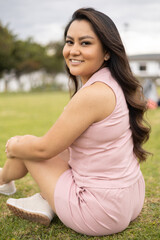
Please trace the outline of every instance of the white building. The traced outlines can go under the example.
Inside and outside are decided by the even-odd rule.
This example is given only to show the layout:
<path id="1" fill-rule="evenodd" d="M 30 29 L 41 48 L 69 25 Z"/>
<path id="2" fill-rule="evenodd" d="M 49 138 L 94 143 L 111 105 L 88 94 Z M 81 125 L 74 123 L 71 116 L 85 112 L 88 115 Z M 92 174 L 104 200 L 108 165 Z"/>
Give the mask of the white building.
<path id="1" fill-rule="evenodd" d="M 156 80 L 160 78 L 160 54 L 145 54 L 141 55 L 135 55 L 129 56 L 129 60 L 131 68 L 134 74 L 138 77 L 142 79 L 147 79 Z"/>
<path id="2" fill-rule="evenodd" d="M 157 103 L 159 102 L 159 98 L 157 90 L 156 85 L 159 85 L 160 87 L 160 54 L 145 54 L 141 55 L 137 55 L 129 56 L 129 60 L 131 68 L 136 77 L 140 80 L 142 85 L 143 85 L 143 91 L 146 98 L 151 100 Z"/>

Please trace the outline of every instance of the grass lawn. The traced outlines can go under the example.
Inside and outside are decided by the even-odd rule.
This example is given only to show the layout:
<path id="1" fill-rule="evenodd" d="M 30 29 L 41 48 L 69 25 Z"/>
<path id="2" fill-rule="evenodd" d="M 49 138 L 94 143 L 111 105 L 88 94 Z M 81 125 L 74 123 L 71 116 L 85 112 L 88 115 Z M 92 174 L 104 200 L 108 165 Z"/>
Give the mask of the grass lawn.
<path id="1" fill-rule="evenodd" d="M 148 240 L 156 240 L 160 239 L 160 107 L 159 109 L 148 111 L 148 119 L 152 127 L 152 133 L 149 141 L 145 146 L 148 151 L 151 151 L 154 155 L 148 159 L 145 163 L 141 164 L 141 168 L 146 182 L 146 197 L 143 210 L 139 217 L 133 222 L 129 226 L 124 232 L 110 236 L 100 237 L 89 237 L 78 234 L 64 226 L 57 217 L 53 221 L 49 227 L 46 227 L 20 219 L 15 216 L 11 215 L 5 204 L 8 197 L 0 195 L 0 240 L 57 240 L 76 240 L 74 239 L 82 240 L 86 239 L 91 240 L 116 240 L 120 239 L 125 240 L 139 240 L 143 239 Z M 5 152 L 4 154 L 6 140 L 15 135 L 33 134 L 39 136 L 43 135 L 52 125 L 60 114 L 69 99 L 68 93 L 56 93 L 17 94 L 0 94 L 0 166 L 2 166 L 5 161 Z M 16 181 L 16 185 L 18 190 L 14 197 L 16 198 L 30 196 L 39 190 L 29 174 L 23 179 Z"/>

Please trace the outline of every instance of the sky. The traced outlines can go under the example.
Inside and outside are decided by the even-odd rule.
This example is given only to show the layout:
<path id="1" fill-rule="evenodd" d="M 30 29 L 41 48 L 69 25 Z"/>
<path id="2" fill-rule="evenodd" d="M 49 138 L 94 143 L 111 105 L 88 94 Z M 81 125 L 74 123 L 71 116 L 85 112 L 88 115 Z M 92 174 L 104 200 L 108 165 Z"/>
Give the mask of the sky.
<path id="1" fill-rule="evenodd" d="M 9 24 L 9 28 L 21 39 L 25 39 L 32 36 L 34 40 L 42 44 L 46 44 L 52 41 L 59 41 L 63 40 L 63 34 L 64 28 L 70 19 L 74 11 L 82 7 L 92 7 L 108 15 L 115 23 L 118 29 L 126 49 L 128 55 L 151 53 L 160 53 L 160 0 L 0 0 L 0 20 L 4 25 Z"/>

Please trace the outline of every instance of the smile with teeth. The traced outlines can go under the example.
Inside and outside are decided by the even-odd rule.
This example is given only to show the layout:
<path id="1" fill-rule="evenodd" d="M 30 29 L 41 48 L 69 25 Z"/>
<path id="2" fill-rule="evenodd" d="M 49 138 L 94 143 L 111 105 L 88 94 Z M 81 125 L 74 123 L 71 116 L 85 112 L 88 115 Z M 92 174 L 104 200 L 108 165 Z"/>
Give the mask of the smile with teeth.
<path id="1" fill-rule="evenodd" d="M 74 59 L 70 59 L 71 62 L 74 63 L 80 63 L 84 61 Z"/>

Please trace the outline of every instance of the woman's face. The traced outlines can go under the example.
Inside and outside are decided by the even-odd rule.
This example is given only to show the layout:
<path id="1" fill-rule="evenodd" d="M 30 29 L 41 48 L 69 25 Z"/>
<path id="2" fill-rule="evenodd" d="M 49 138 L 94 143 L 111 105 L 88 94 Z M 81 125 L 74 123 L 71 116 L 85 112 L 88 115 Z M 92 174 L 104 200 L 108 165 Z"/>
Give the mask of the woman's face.
<path id="1" fill-rule="evenodd" d="M 69 28 L 67 33 L 65 47 L 64 45 L 63 51 L 63 55 L 71 74 L 75 76 L 80 76 L 83 84 L 101 67 L 104 61 L 106 54 L 99 39 L 95 33 L 92 28 L 92 26 L 88 21 L 84 20 L 76 20 L 74 21 L 73 21 Z"/>

